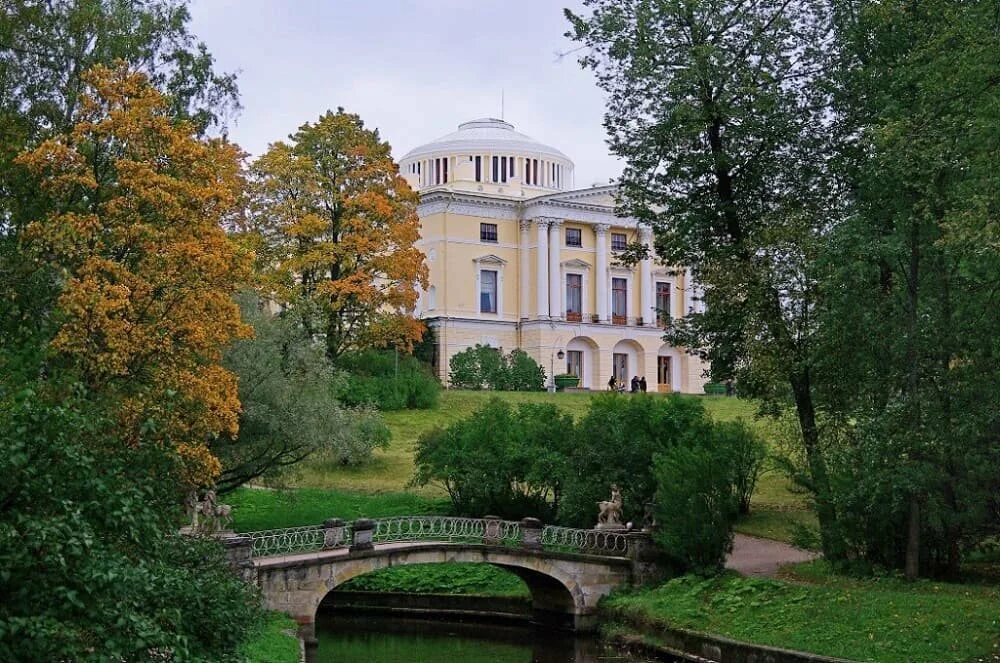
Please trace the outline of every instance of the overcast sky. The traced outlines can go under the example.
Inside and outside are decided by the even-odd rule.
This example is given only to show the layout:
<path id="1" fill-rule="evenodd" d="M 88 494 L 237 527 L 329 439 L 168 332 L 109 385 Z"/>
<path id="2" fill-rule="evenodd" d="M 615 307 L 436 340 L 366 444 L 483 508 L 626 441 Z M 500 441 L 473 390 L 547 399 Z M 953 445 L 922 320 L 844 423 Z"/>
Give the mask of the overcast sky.
<path id="1" fill-rule="evenodd" d="M 451 132 L 464 120 L 500 115 L 501 89 L 505 99 L 504 117 L 520 131 L 564 151 L 576 164 L 576 186 L 604 183 L 620 174 L 620 164 L 608 154 L 602 122 L 604 99 L 591 72 L 581 69 L 574 54 L 560 59 L 557 54 L 575 47 L 563 35 L 569 27 L 562 13 L 563 6 L 580 7 L 578 0 L 191 0 L 192 31 L 209 46 L 221 71 L 237 71 L 243 109 L 230 130 L 230 137 L 255 156 L 263 152 L 269 142 L 284 138 L 303 123 L 339 106 L 360 115 L 369 127 L 376 127 L 391 144 L 397 159 L 414 147 Z"/>

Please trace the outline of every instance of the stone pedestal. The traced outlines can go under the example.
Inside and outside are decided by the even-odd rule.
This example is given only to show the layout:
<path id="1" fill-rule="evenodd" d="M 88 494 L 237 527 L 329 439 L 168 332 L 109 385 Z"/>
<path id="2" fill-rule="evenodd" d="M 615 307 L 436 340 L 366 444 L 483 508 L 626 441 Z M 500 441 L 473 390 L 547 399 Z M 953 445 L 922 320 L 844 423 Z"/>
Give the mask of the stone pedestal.
<path id="1" fill-rule="evenodd" d="M 522 548 L 532 550 L 542 550 L 541 536 L 543 527 L 543 523 L 538 518 L 523 518 L 521 522 L 522 544 Z"/>
<path id="2" fill-rule="evenodd" d="M 374 546 L 373 541 L 373 535 L 376 524 L 373 520 L 367 519 L 360 519 L 353 522 L 352 531 L 352 543 L 349 549 L 351 552 L 368 550 L 372 550 Z"/>
<path id="3" fill-rule="evenodd" d="M 323 549 L 331 549 L 341 547 L 344 543 L 344 533 L 345 525 L 344 521 L 338 518 L 331 518 L 324 521 L 324 536 Z"/>
<path id="4" fill-rule="evenodd" d="M 499 545 L 501 542 L 501 519 L 497 516 L 488 515 L 484 517 L 485 522 L 483 540 L 483 545 Z"/>
<path id="5" fill-rule="evenodd" d="M 227 561 L 240 578 L 249 583 L 256 583 L 256 573 L 252 558 L 252 538 L 228 532 L 215 535 L 224 547 Z"/>

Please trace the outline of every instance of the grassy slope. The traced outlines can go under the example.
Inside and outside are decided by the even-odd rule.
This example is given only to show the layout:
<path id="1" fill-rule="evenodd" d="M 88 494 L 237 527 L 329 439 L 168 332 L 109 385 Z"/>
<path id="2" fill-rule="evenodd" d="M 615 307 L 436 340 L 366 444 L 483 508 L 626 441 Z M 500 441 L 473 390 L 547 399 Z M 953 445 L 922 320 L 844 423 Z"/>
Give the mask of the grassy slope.
<path id="1" fill-rule="evenodd" d="M 406 491 L 426 497 L 440 497 L 444 493 L 437 487 L 408 488 L 407 484 L 413 473 L 412 455 L 415 443 L 422 434 L 438 426 L 445 426 L 467 416 L 494 395 L 513 403 L 530 402 L 554 403 L 579 419 L 585 412 L 592 394 L 579 392 L 550 394 L 545 392 L 513 393 L 447 391 L 442 394 L 440 406 L 436 410 L 388 412 L 384 416 L 392 432 L 392 441 L 388 450 L 376 452 L 371 462 L 359 468 L 348 468 L 322 463 L 306 463 L 294 480 L 296 486 L 371 493 Z M 794 523 L 814 526 L 815 520 L 802 496 L 792 492 L 786 478 L 775 471 L 762 477 L 754 498 L 752 515 L 737 527 L 740 532 L 787 541 L 791 538 Z M 750 402 L 725 397 L 704 397 L 702 402 L 716 420 L 753 419 L 754 407 Z M 758 426 L 766 433 L 766 424 L 758 422 Z"/>
<path id="2" fill-rule="evenodd" d="M 932 662 L 939 663 L 992 659 L 989 655 L 1000 655 L 1000 589 L 988 587 L 925 582 L 910 584 L 892 578 L 857 580 L 832 575 L 824 562 L 803 564 L 790 581 L 725 576 L 707 580 L 689 576 L 672 580 L 659 587 L 611 597 L 604 605 L 614 618 L 642 627 L 675 626 L 723 635 L 739 640 L 801 650 L 855 660 L 883 663 Z"/>
<path id="3" fill-rule="evenodd" d="M 244 659 L 252 663 L 298 663 L 300 659 L 300 647 L 296 632 L 298 626 L 294 620 L 281 613 L 273 612 L 268 614 L 266 620 L 258 634 L 244 645 L 242 654 Z"/>

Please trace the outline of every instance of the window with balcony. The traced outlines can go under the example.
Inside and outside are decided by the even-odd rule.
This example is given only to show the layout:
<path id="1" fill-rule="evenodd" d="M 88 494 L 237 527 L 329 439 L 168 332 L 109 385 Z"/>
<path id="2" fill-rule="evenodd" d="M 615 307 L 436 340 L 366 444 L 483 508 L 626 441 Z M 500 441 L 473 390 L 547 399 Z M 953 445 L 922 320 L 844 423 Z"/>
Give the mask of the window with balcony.
<path id="1" fill-rule="evenodd" d="M 480 270 L 480 313 L 497 313 L 497 271 L 491 270 Z"/>
<path id="2" fill-rule="evenodd" d="M 671 284 L 668 282 L 656 282 L 656 299 L 655 304 L 658 325 L 666 327 L 671 322 Z"/>
<path id="3" fill-rule="evenodd" d="M 481 241 L 495 243 L 498 241 L 498 237 L 497 224 L 481 223 L 480 226 L 480 235 Z"/>
<path id="4" fill-rule="evenodd" d="M 627 322 L 627 279 L 623 278 L 612 278 L 612 323 L 618 325 L 625 325 Z"/>
<path id="5" fill-rule="evenodd" d="M 576 322 L 582 321 L 582 276 L 578 274 L 566 274 L 566 317 L 567 321 Z"/>
<path id="6" fill-rule="evenodd" d="M 627 249 L 627 236 L 623 233 L 611 233 L 611 248 L 615 251 L 623 251 Z"/>
<path id="7" fill-rule="evenodd" d="M 582 233 L 581 229 L 575 228 L 566 228 L 565 241 L 567 247 L 582 247 Z"/>

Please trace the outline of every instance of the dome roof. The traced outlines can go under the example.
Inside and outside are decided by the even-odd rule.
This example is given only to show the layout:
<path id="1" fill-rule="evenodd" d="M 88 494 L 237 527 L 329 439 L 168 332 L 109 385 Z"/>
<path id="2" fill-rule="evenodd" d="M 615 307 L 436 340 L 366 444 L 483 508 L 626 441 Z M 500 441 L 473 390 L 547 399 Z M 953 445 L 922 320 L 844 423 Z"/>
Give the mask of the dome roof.
<path id="1" fill-rule="evenodd" d="M 457 131 L 441 137 L 429 143 L 416 147 L 403 156 L 401 161 L 406 161 L 420 156 L 445 152 L 455 153 L 497 151 L 528 153 L 538 153 L 572 163 L 567 156 L 557 149 L 539 142 L 532 138 L 515 130 L 513 125 L 503 120 L 494 118 L 482 118 L 460 124 Z"/>

